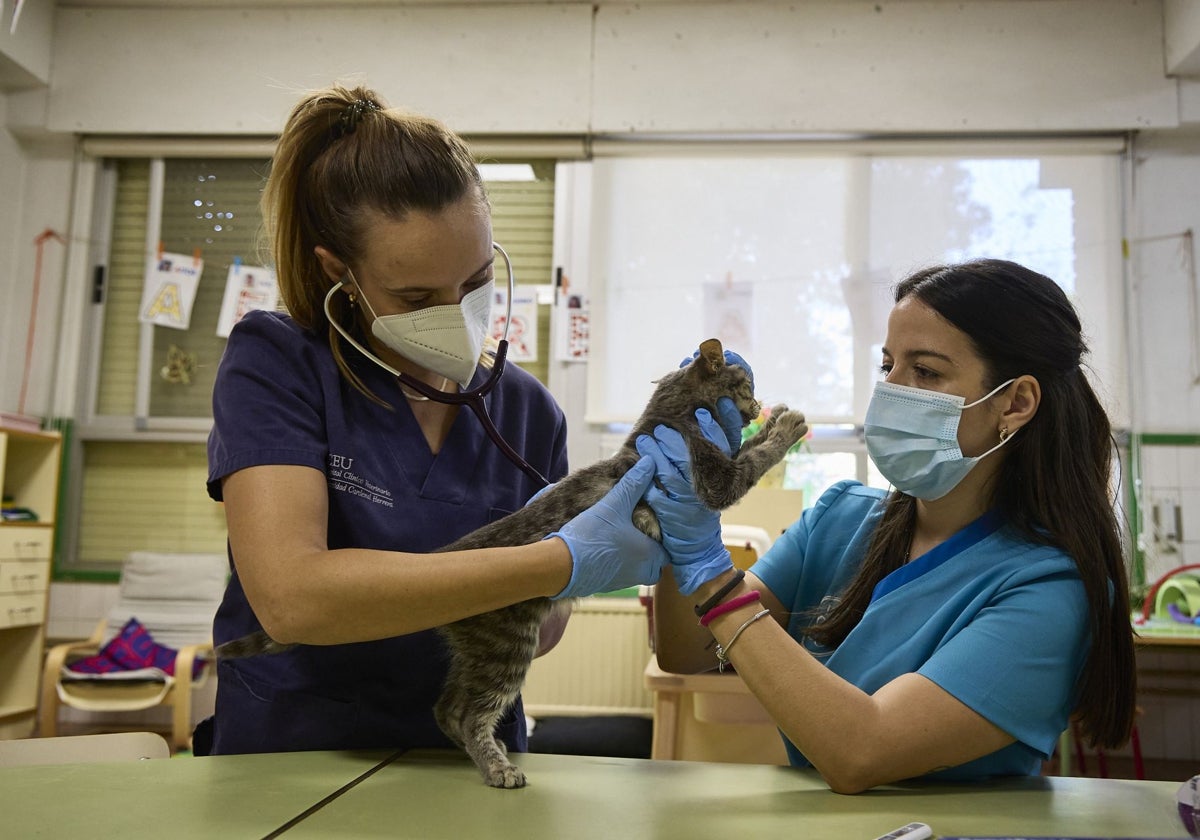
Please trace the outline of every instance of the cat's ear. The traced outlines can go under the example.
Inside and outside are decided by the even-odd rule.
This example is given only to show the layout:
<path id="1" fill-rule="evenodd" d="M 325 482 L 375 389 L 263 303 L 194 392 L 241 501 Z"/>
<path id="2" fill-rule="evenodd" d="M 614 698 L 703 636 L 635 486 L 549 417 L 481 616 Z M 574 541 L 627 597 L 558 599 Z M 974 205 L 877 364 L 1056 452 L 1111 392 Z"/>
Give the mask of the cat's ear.
<path id="1" fill-rule="evenodd" d="M 720 372 L 726 365 L 723 348 L 720 341 L 716 337 L 703 341 L 699 348 L 699 361 L 701 371 L 706 374 L 714 374 Z"/>

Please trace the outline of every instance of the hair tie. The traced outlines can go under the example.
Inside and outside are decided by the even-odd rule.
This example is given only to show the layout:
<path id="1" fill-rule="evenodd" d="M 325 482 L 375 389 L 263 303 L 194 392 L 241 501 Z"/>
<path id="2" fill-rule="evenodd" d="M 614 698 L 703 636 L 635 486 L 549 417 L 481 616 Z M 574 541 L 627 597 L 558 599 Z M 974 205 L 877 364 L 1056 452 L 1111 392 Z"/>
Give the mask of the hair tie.
<path id="1" fill-rule="evenodd" d="M 335 139 L 354 133 L 364 113 L 368 111 L 377 111 L 381 110 L 378 104 L 370 100 L 356 99 L 347 105 L 343 110 L 334 129 Z"/>

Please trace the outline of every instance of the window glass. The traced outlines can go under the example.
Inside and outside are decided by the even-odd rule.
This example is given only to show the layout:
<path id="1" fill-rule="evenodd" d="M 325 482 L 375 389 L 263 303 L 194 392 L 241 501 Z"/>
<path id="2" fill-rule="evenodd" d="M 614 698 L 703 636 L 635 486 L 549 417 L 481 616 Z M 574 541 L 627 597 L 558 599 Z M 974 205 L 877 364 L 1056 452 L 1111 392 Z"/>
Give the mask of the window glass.
<path id="1" fill-rule="evenodd" d="M 752 362 L 760 398 L 802 409 L 813 424 L 861 423 L 877 373 L 893 283 L 921 265 L 984 256 L 1016 260 L 1052 277 L 1073 297 L 1093 348 L 1093 367 L 1108 393 L 1121 393 L 1124 366 L 1118 301 L 1120 285 L 1119 170 L 1115 154 L 1060 154 L 1039 156 L 924 156 L 898 155 L 737 157 L 733 155 L 606 158 L 594 162 L 590 276 L 595 342 L 603 363 L 589 366 L 587 418 L 595 422 L 626 422 L 636 417 L 653 387 L 635 372 L 662 369 L 712 335 Z M 1124 410 L 1109 406 L 1119 422 Z"/>

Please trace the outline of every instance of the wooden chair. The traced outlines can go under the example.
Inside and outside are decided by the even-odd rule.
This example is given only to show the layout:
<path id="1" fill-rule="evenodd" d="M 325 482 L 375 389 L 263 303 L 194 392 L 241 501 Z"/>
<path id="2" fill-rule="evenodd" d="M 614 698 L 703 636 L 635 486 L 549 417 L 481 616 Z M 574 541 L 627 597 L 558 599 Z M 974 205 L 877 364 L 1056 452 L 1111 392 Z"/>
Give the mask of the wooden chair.
<path id="1" fill-rule="evenodd" d="M 160 734 L 152 732 L 122 732 L 86 735 L 32 738 L 0 741 L 0 767 L 12 767 L 55 764 L 88 763 L 168 758 L 172 753 L 167 742 Z"/>
<path id="2" fill-rule="evenodd" d="M 132 552 L 123 567 L 117 604 L 98 624 L 89 639 L 58 644 L 48 651 L 43 671 L 39 712 L 39 734 L 44 737 L 56 736 L 59 706 L 64 705 L 83 710 L 109 712 L 142 710 L 161 705 L 173 707 L 170 745 L 177 750 L 189 746 L 193 691 L 205 684 L 212 668 L 212 621 L 223 594 L 228 574 L 228 561 L 224 554 L 168 554 L 149 552 Z M 137 618 L 158 644 L 176 649 L 174 676 L 160 675 L 137 681 L 106 679 L 64 679 L 64 666 L 87 656 L 97 654 L 130 618 Z M 206 661 L 197 678 L 193 678 L 193 664 L 198 658 Z"/>

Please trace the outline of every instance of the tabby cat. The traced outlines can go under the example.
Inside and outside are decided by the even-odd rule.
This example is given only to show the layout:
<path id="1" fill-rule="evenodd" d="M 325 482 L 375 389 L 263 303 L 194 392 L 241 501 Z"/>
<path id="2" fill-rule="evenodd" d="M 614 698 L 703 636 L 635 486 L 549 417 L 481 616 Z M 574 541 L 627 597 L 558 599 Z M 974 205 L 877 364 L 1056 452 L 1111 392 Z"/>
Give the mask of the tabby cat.
<path id="1" fill-rule="evenodd" d="M 759 433 L 747 441 L 732 459 L 702 435 L 693 413 L 701 406 L 716 415 L 716 401 L 724 395 L 733 399 L 745 425 L 758 416 L 760 408 L 747 373 L 737 364 L 726 364 L 720 341 L 711 338 L 700 345 L 700 353 L 690 364 L 661 378 L 643 413 L 620 450 L 614 456 L 573 472 L 521 509 L 442 548 L 446 551 L 529 544 L 540 540 L 601 499 L 639 458 L 635 445 L 636 438 L 662 424 L 678 430 L 687 441 L 693 465 L 693 483 L 699 500 L 710 509 L 721 510 L 737 502 L 808 431 L 802 414 L 776 405 Z M 508 760 L 504 746 L 494 738 L 495 725 L 518 696 L 539 641 L 539 629 L 556 604 L 544 596 L 471 617 L 440 627 L 451 657 L 447 679 L 434 711 L 441 730 L 470 755 L 490 787 L 513 788 L 525 786 L 525 774 Z M 218 646 L 217 655 L 226 658 L 281 652 L 291 646 L 278 644 L 260 632 Z M 635 525 L 655 539 L 661 538 L 654 514 L 644 501 L 633 511 Z"/>

